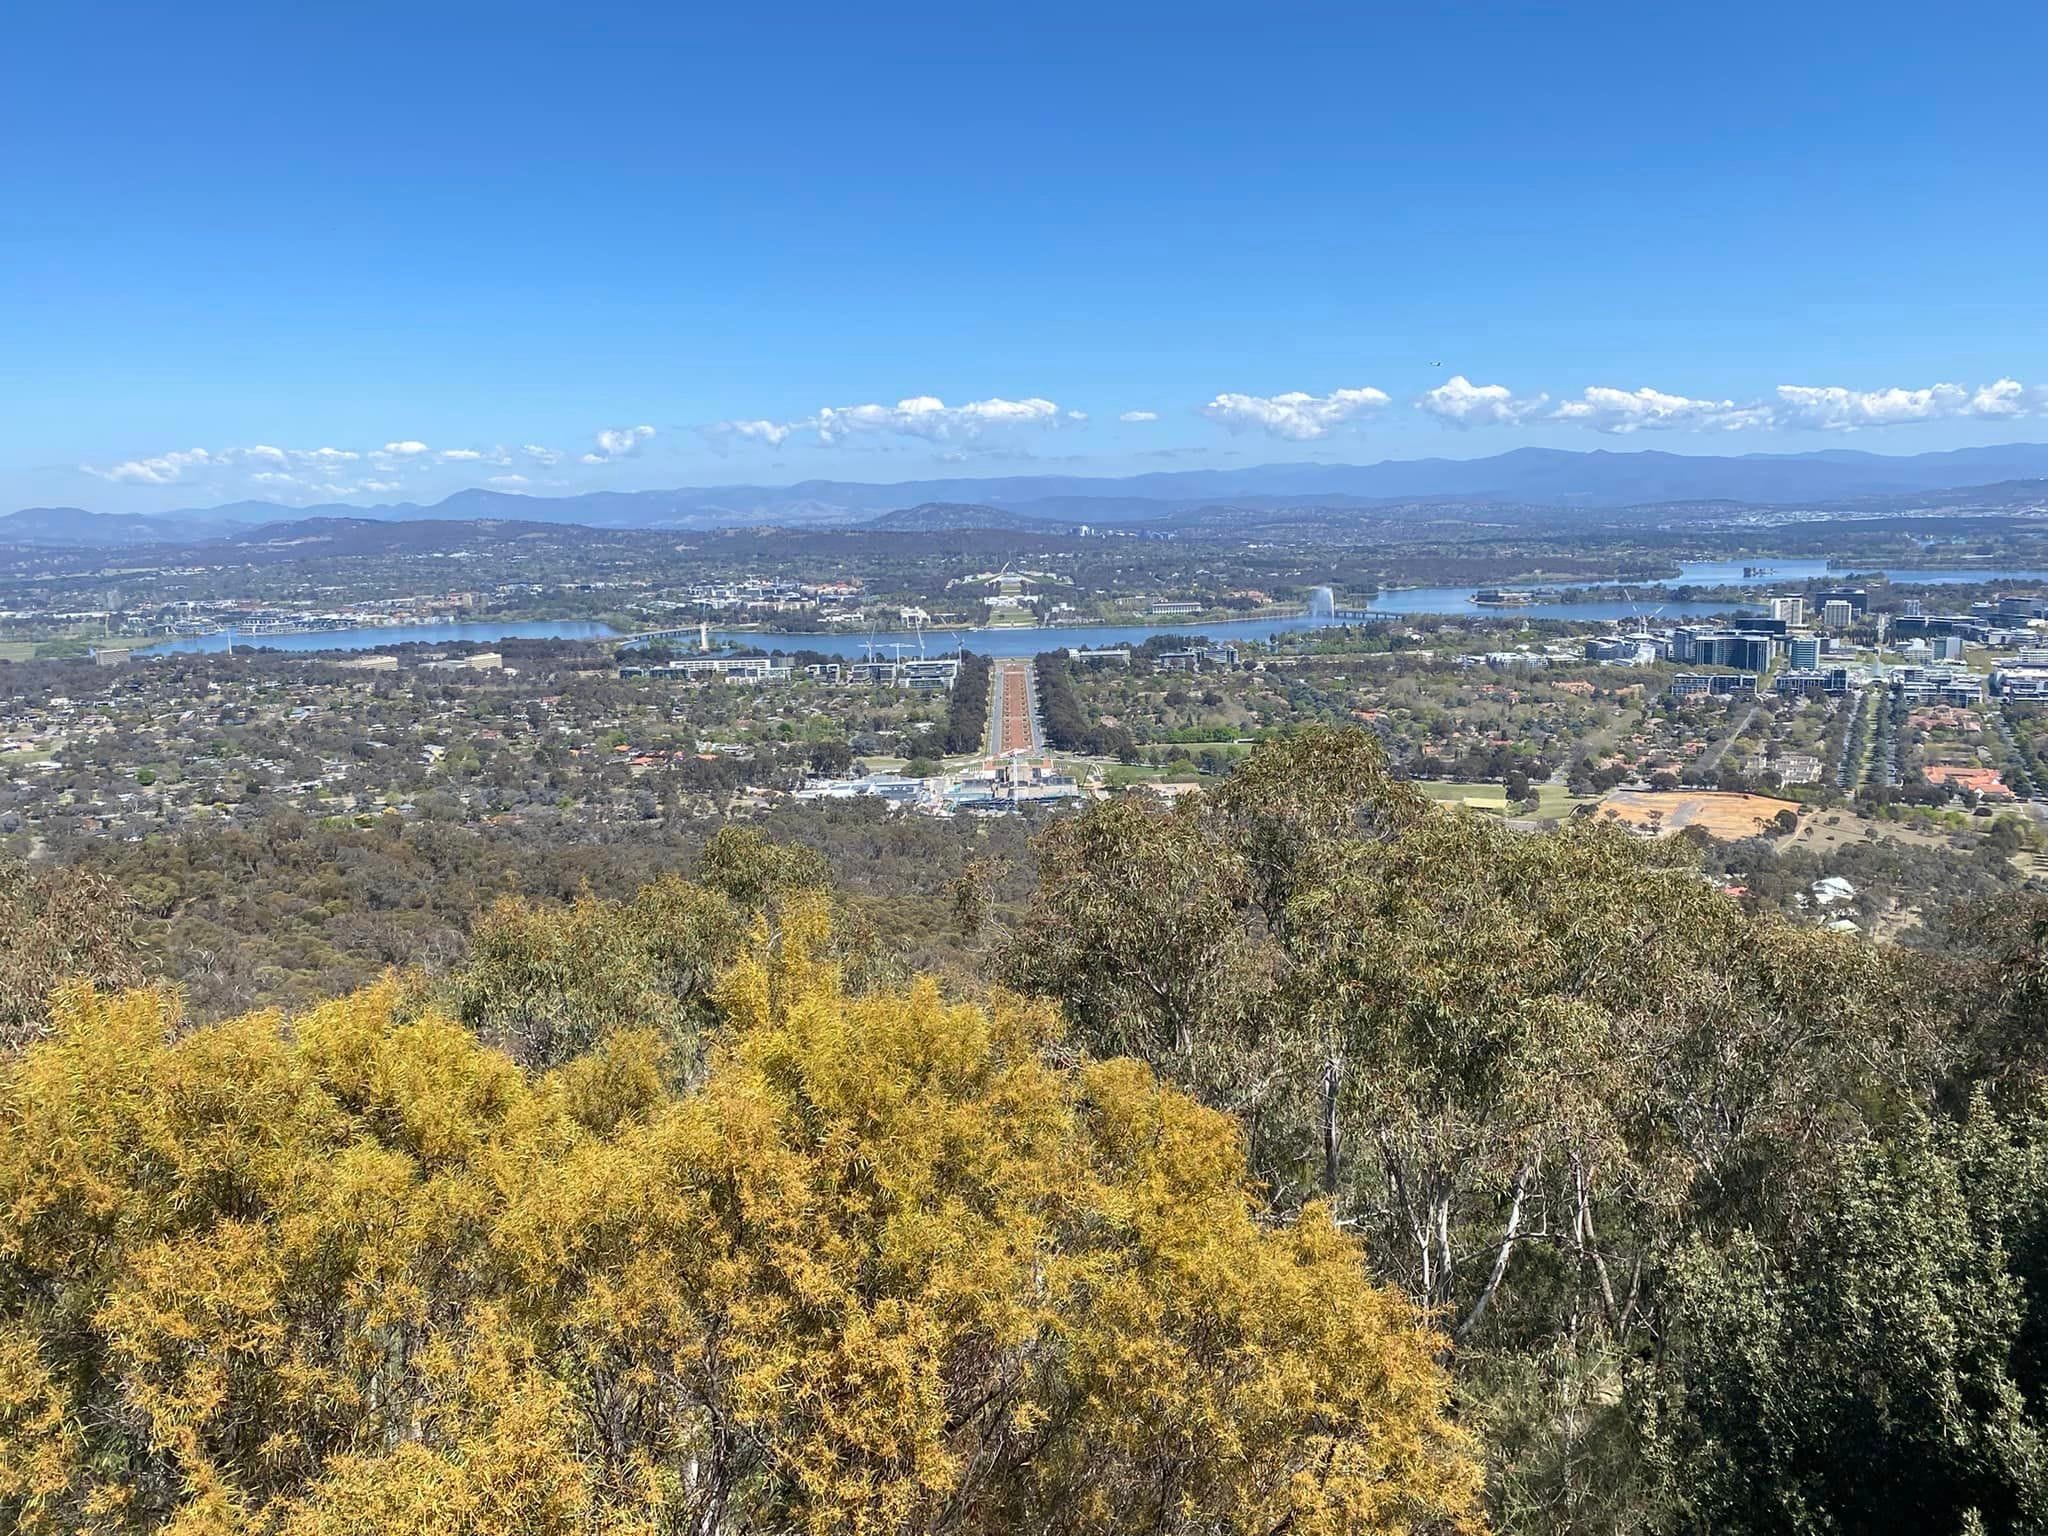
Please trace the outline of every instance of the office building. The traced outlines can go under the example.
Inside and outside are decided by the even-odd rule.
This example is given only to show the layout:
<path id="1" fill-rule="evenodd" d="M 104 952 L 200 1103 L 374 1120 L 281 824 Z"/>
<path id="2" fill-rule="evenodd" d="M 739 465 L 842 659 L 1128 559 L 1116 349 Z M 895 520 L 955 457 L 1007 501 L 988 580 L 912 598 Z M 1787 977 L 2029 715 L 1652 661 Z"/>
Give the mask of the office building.
<path id="1" fill-rule="evenodd" d="M 1773 637 L 1768 634 L 1745 633 L 1740 631 L 1682 628 L 1673 635 L 1672 660 L 1702 666 L 1721 666 L 1761 672 L 1769 668 L 1773 649 Z"/>
<path id="2" fill-rule="evenodd" d="M 1847 668 L 1837 667 L 1828 669 L 1808 668 L 1790 668 L 1780 673 L 1773 681 L 1773 689 L 1780 697 L 1840 697 L 1849 693 L 1849 676 Z"/>
<path id="3" fill-rule="evenodd" d="M 2034 665 L 2023 664 L 2002 666 L 1992 674 L 1992 690 L 2001 697 L 2008 699 L 2031 699 L 2048 698 L 2048 665 Z"/>
<path id="4" fill-rule="evenodd" d="M 1657 644 L 1653 638 L 1646 636 L 1617 636 L 1591 639 L 1585 642 L 1585 656 L 1590 661 L 1633 665 L 1653 663 L 1657 655 Z"/>
<path id="5" fill-rule="evenodd" d="M 1854 616 L 1860 617 L 1868 610 L 1868 591 L 1864 588 L 1839 588 L 1820 592 L 1813 595 L 1812 601 L 1824 608 L 1828 602 L 1839 601 L 1848 603 Z"/>
<path id="6" fill-rule="evenodd" d="M 1678 673 L 1672 678 L 1669 691 L 1673 698 L 1710 697 L 1728 696 L 1743 693 L 1755 694 L 1760 679 L 1753 673 Z"/>
<path id="7" fill-rule="evenodd" d="M 896 679 L 897 685 L 916 692 L 941 692 L 950 690 L 956 682 L 959 664 L 958 657 L 904 659 L 899 665 Z"/>
<path id="8" fill-rule="evenodd" d="M 1889 675 L 1892 691 L 1908 703 L 1943 703 L 1966 707 L 1983 704 L 1985 696 L 1984 678 L 1953 663 L 1933 663 L 1926 666 L 1907 666 L 1894 668 Z"/>
<path id="9" fill-rule="evenodd" d="M 1771 663 L 1774 648 L 1772 638 L 1767 635 L 1732 633 L 1715 638 L 1711 655 L 1704 655 L 1699 659 L 1709 665 L 1718 665 L 1759 673 L 1767 671 Z"/>
<path id="10" fill-rule="evenodd" d="M 1956 613 L 1923 615 L 1899 615 L 1892 625 L 1892 634 L 1895 641 L 1916 637 L 1934 638 L 1953 635 L 1982 644 L 1988 643 L 1992 631 L 1990 620 L 1977 615 Z"/>

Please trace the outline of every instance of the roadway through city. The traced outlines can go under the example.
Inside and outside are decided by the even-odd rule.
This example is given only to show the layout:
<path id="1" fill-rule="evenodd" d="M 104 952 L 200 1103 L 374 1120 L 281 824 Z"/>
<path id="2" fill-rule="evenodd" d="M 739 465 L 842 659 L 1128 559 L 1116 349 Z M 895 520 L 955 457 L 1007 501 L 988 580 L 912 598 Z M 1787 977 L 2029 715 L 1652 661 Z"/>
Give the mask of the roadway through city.
<path id="1" fill-rule="evenodd" d="M 1750 726 L 1758 712 L 1758 707 L 1752 705 L 1735 727 L 1712 746 L 1702 758 L 1697 769 L 1703 775 L 1713 771 L 1730 748 Z"/>
<path id="2" fill-rule="evenodd" d="M 1004 660 L 996 662 L 991 693 L 991 711 L 989 733 L 989 751 L 998 756 L 1035 750 L 1041 745 L 1035 706 L 1035 686 L 1030 662 L 1021 660 Z"/>

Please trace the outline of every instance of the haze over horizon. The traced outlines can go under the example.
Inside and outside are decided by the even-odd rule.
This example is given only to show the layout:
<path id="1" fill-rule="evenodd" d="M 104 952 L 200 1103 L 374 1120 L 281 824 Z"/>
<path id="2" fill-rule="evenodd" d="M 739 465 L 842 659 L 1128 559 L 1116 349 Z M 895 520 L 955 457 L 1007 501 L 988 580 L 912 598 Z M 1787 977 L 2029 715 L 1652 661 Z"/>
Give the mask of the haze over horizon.
<path id="1" fill-rule="evenodd" d="M 469 485 L 530 494 L 1043 473 L 1120 476 L 1173 468 L 1486 457 L 1520 445 L 1794 453 L 1840 445 L 1899 455 L 2040 437 L 2048 407 L 2041 159 L 2022 135 L 1984 127 L 2025 118 L 2048 22 L 2038 12 L 1901 21 L 1911 48 L 1872 9 L 1724 7 L 1711 19 L 1467 10 L 1373 17 L 1311 6 L 1291 29 L 1254 29 L 1224 7 L 1055 8 L 1028 31 L 952 10 L 696 17 L 634 7 L 569 23 L 542 10 L 362 5 L 343 17 L 222 4 L 197 15 L 91 4 L 20 15 L 0 78 L 0 137 L 37 150 L 14 158 L 0 272 L 0 504 L 147 513 L 257 498 L 287 506 L 432 502 Z M 1825 49 L 1834 89 L 1813 93 L 1805 61 Z"/>
<path id="2" fill-rule="evenodd" d="M 979 464 L 939 465 L 923 475 L 849 474 L 811 476 L 801 480 L 715 481 L 693 484 L 547 490 L 503 487 L 483 478 L 415 498 L 283 499 L 276 494 L 257 494 L 209 504 L 190 502 L 130 515 L 155 519 L 225 507 L 273 507 L 284 517 L 306 510 L 355 506 L 367 511 L 407 507 L 432 508 L 481 493 L 554 503 L 605 495 L 713 495 L 722 491 L 794 492 L 820 486 L 960 499 L 985 486 L 992 501 L 1006 502 L 1023 493 L 1111 496 L 1346 494 L 1343 482 L 1391 472 L 1397 483 L 1387 496 L 1459 498 L 1474 470 L 1498 465 L 1498 495 L 1535 495 L 1515 488 L 1523 465 L 1549 470 L 1561 462 L 1586 462 L 1593 483 L 1619 466 L 1624 483 L 1631 467 L 1656 463 L 1683 477 L 1695 474 L 1711 484 L 1717 465 L 1869 466 L 1881 489 L 1962 489 L 1999 480 L 2048 477 L 2048 442 L 2014 441 L 1941 450 L 1884 452 L 1860 440 L 1802 450 L 1712 453 L 1711 444 L 1688 450 L 1660 442 L 1572 449 L 1501 450 L 1491 454 L 1342 459 L 1332 457 L 1245 465 L 1158 465 L 1124 474 L 1102 474 L 1034 462 L 1007 473 Z M 1778 493 L 1762 488 L 1744 497 L 1709 488 L 1684 494 L 1768 502 Z M 1804 494 L 1834 497 L 1856 494 L 1853 481 Z M 876 495 L 873 505 L 897 505 L 886 495 Z M 1894 479 L 1883 478 L 1892 465 L 1900 472 Z M 1445 483 L 1431 484 L 1436 471 Z"/>

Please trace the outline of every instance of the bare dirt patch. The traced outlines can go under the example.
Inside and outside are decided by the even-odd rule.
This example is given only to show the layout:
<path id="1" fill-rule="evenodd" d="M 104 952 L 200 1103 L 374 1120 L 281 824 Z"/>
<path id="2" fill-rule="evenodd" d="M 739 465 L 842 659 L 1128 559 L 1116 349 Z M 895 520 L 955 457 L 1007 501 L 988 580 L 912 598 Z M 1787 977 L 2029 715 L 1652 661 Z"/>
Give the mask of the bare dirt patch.
<path id="1" fill-rule="evenodd" d="M 1716 839 L 1730 842 L 1763 834 L 1782 811 L 1800 811 L 1798 803 L 1766 796 L 1720 791 L 1648 791 L 1610 790 L 1593 814 L 1600 819 L 1613 819 L 1648 835 L 1666 836 L 1696 825 Z"/>

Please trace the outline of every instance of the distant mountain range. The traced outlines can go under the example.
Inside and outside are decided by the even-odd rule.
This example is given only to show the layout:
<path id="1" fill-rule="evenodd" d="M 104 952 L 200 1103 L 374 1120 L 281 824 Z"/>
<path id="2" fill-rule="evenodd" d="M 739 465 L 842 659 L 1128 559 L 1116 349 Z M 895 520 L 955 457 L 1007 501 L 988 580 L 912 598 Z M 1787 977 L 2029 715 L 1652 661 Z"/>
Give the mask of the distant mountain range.
<path id="1" fill-rule="evenodd" d="M 929 502 L 884 513 L 860 526 L 880 531 L 911 532 L 986 530 L 1047 533 L 1072 532 L 1077 520 L 1042 517 L 992 505 L 969 503 Z M 1157 504 L 1149 504 L 1155 517 L 1162 510 Z"/>
<path id="2" fill-rule="evenodd" d="M 490 520 L 612 529 L 699 530 L 733 526 L 846 527 L 865 524 L 909 530 L 972 526 L 1044 529 L 1081 522 L 1112 524 L 1156 520 L 1186 509 L 1231 501 L 1494 501 L 1585 509 L 1712 501 L 1778 506 L 2048 478 L 2048 444 L 2012 444 L 1898 456 L 1843 449 L 1794 454 L 1699 455 L 1522 448 L 1487 458 L 1392 460 L 1370 465 L 1302 464 L 1161 472 L 1121 478 L 1056 475 L 928 480 L 881 484 L 816 480 L 780 487 L 739 485 L 545 498 L 471 488 L 432 504 L 284 506 L 254 500 L 147 516 L 96 513 L 80 508 L 31 508 L 0 518 L 0 543 L 113 548 L 222 539 L 275 522 L 330 518 L 387 523 Z M 961 517 L 1008 519 L 963 524 Z"/>

